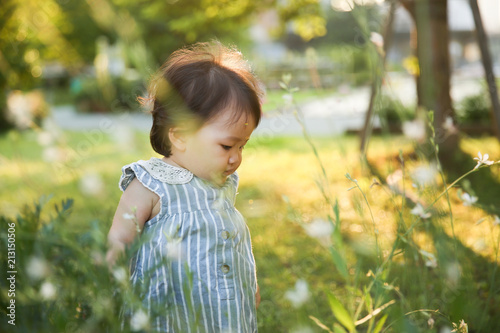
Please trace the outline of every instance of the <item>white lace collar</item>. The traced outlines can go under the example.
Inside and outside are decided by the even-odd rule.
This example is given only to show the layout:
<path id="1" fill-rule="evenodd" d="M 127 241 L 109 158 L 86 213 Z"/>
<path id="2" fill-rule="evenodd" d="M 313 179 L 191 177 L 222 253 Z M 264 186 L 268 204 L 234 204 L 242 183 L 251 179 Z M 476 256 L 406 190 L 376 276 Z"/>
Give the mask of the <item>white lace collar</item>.
<path id="1" fill-rule="evenodd" d="M 193 174 L 189 170 L 171 165 L 158 158 L 153 157 L 147 161 L 142 160 L 138 162 L 152 177 L 162 182 L 174 185 L 177 184 L 184 184 L 189 182 L 193 178 Z"/>

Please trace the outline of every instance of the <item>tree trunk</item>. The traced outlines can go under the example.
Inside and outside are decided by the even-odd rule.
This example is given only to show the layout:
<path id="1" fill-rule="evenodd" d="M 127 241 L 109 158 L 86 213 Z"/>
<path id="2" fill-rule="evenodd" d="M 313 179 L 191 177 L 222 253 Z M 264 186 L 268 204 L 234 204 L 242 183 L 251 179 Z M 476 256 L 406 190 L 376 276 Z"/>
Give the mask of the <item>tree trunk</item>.
<path id="1" fill-rule="evenodd" d="M 469 0 L 475 22 L 478 44 L 480 48 L 485 75 L 491 100 L 493 118 L 495 123 L 496 135 L 499 140 L 500 138 L 500 105 L 496 83 L 493 70 L 491 56 L 489 50 L 487 37 L 483 25 L 478 5 L 476 0 Z"/>
<path id="2" fill-rule="evenodd" d="M 389 11 L 383 33 L 383 51 L 381 63 L 381 68 L 376 68 L 379 66 L 375 65 L 375 67 L 373 80 L 371 88 L 371 94 L 363 128 L 361 132 L 360 145 L 360 151 L 362 154 L 366 154 L 367 144 L 372 128 L 373 111 L 375 100 L 380 89 L 385 69 L 387 54 L 392 41 L 394 15 L 396 8 L 396 2 L 391 2 Z"/>
<path id="3" fill-rule="evenodd" d="M 447 159 L 458 149 L 458 136 L 447 132 L 443 125 L 447 117 L 454 117 L 450 92 L 450 80 L 451 74 L 449 54 L 449 34 L 447 14 L 447 0 L 400 0 L 402 4 L 409 12 L 415 23 L 417 39 L 417 54 L 419 65 L 419 76 L 417 80 L 417 87 L 418 105 L 429 111 L 434 111 L 434 127 L 436 134 L 436 143 L 440 145 L 443 158 Z"/>

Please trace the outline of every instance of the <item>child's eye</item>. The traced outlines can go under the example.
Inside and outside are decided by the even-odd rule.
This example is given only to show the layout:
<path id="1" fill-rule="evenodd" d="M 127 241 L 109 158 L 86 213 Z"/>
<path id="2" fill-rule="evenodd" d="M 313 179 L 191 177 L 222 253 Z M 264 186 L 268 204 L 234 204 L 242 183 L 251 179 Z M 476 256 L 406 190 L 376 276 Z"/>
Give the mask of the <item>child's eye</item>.
<path id="1" fill-rule="evenodd" d="M 225 145 L 221 145 L 224 150 L 229 150 L 233 147 Z"/>
<path id="2" fill-rule="evenodd" d="M 241 145 L 239 149 L 242 150 L 245 148 L 245 145 L 242 146 Z"/>

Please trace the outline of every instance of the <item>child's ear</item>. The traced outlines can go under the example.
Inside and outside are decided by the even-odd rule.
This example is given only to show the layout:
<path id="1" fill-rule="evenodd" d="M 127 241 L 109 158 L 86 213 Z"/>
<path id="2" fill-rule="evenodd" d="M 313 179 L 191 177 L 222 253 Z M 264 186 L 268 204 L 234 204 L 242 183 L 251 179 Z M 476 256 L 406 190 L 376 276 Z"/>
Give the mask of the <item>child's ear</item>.
<path id="1" fill-rule="evenodd" d="M 173 148 L 174 146 L 177 150 L 182 152 L 186 150 L 186 144 L 187 138 L 186 136 L 187 132 L 183 129 L 178 127 L 174 127 L 169 129 L 169 133 L 168 134 L 169 140 Z"/>

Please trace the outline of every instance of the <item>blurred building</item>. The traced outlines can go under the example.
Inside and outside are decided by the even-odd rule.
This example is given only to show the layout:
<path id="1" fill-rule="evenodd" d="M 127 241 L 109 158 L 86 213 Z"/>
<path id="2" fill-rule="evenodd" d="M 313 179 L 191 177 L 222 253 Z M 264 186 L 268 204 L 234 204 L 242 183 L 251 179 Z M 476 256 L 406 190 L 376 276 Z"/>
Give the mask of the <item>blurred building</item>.
<path id="1" fill-rule="evenodd" d="M 468 68 L 474 72 L 481 72 L 480 64 L 481 56 L 477 43 L 475 31 L 475 25 L 470 6 L 468 0 L 448 0 L 448 19 L 450 30 L 450 52 L 453 68 Z M 409 14 L 403 7 L 399 6 L 396 11 L 393 29 L 393 44 L 388 55 L 390 61 L 400 62 L 405 58 L 411 55 L 410 42 L 410 34 L 413 24 L 413 22 Z M 500 1 L 496 0 L 478 0 L 478 4 L 480 9 L 484 27 L 489 38 L 490 44 L 490 51 L 497 69 L 500 64 Z M 496 74 L 500 74 L 497 70 L 495 70 Z"/>

